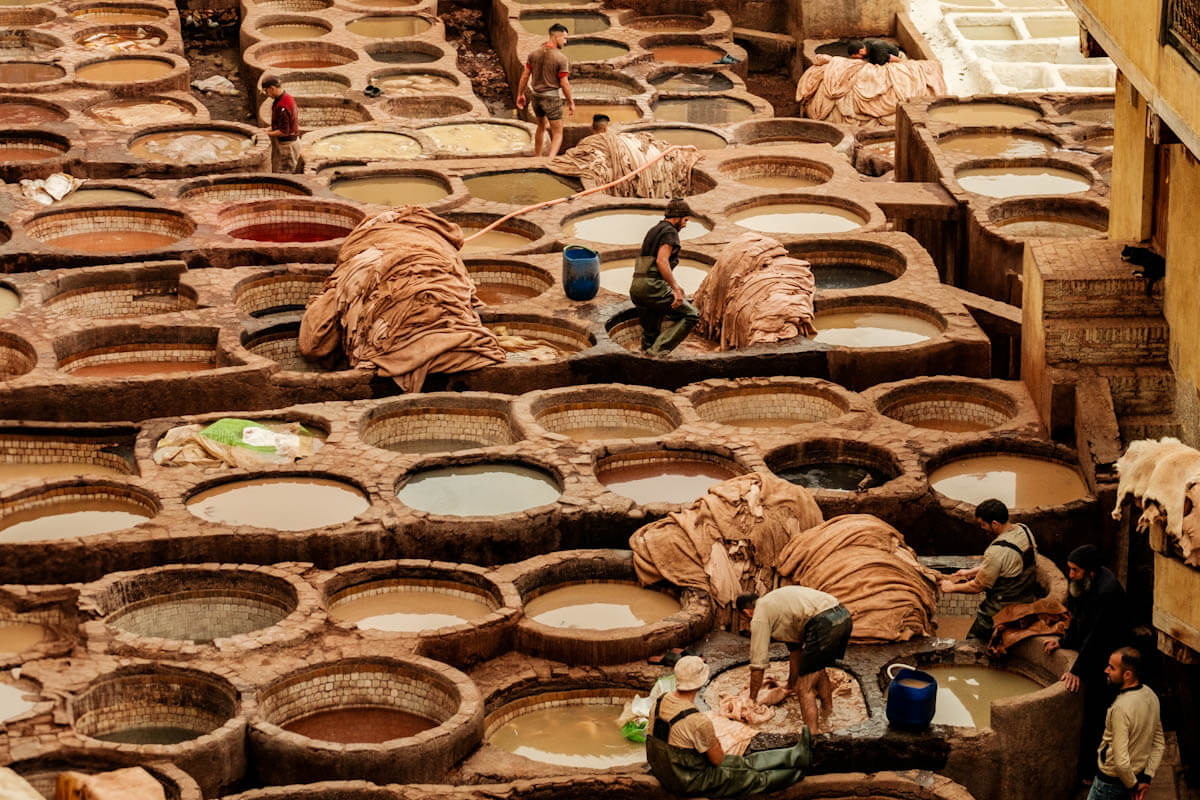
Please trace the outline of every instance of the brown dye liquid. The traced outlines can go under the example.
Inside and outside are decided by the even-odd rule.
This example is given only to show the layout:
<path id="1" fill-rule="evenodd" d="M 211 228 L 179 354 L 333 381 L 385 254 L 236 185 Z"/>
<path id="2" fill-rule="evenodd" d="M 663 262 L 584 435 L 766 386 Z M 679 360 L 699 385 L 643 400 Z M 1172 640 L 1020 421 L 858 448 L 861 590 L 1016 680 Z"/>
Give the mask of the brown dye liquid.
<path id="1" fill-rule="evenodd" d="M 1080 26 L 1078 20 L 1074 17 L 1047 17 L 1025 16 L 1024 21 L 1031 37 L 1036 39 L 1051 38 L 1078 38 Z"/>
<path id="2" fill-rule="evenodd" d="M 369 502 L 357 489 L 339 481 L 306 477 L 302 478 L 264 478 L 227 483 L 199 493 L 186 500 L 187 509 L 195 515 L 210 522 L 294 531 L 313 529 L 349 521 L 369 508 Z"/>
<path id="3" fill-rule="evenodd" d="M 1071 466 L 1033 457 L 1010 455 L 982 455 L 953 461 L 934 470 L 928 478 L 936 491 L 950 498 L 976 504 L 988 498 L 998 498 L 1010 508 L 1022 509 L 1053 506 L 1088 497 L 1090 492 L 1078 470 Z"/>
<path id="4" fill-rule="evenodd" d="M 1092 150 L 1109 151 L 1110 153 L 1113 149 L 1115 140 L 1113 136 L 1096 136 L 1088 138 L 1085 142 L 1086 147 Z"/>
<path id="5" fill-rule="evenodd" d="M 421 4 L 422 0 L 353 0 L 352 4 L 354 5 L 372 8 L 392 9 L 393 8 L 406 8 Z"/>
<path id="6" fill-rule="evenodd" d="M 46 240 L 47 244 L 63 249 L 91 253 L 127 253 L 156 250 L 167 246 L 179 240 L 180 236 L 147 231 L 98 230 L 81 233 L 71 234 Z"/>
<path id="7" fill-rule="evenodd" d="M 570 428 L 557 428 L 555 432 L 562 434 L 576 441 L 584 441 L 635 438 L 655 436 L 659 434 L 661 429 L 656 427 L 632 425 L 615 425 L 609 426 L 574 427 Z"/>
<path id="8" fill-rule="evenodd" d="M 987 423 L 973 420 L 942 418 L 930 418 L 918 420 L 908 420 L 909 424 L 917 427 L 948 432 L 976 432 L 988 430 L 993 426 Z"/>
<path id="9" fill-rule="evenodd" d="M 520 286 L 512 284 L 490 284 L 476 285 L 476 293 L 480 301 L 490 306 L 496 306 L 528 300 L 541 294 L 541 290 L 532 287 Z"/>
<path id="10" fill-rule="evenodd" d="M 962 170 L 956 174 L 956 178 L 964 190 L 985 196 L 999 198 L 1040 195 L 1064 195 L 1087 191 L 1092 186 L 1088 179 L 1071 171 L 1050 167 L 991 167 Z"/>
<path id="11" fill-rule="evenodd" d="M 592 42 L 583 42 L 579 43 L 569 43 L 563 48 L 563 52 L 572 63 L 594 61 L 603 61 L 627 55 L 630 50 L 624 45 L 616 43 Z"/>
<path id="12" fill-rule="evenodd" d="M 707 92 L 724 91 L 731 89 L 733 85 L 730 79 L 719 73 L 695 71 L 682 71 L 651 79 L 651 83 L 661 92 L 692 92 L 703 91 Z"/>
<path id="13" fill-rule="evenodd" d="M 643 17 L 626 22 L 624 26 L 637 30 L 653 31 L 659 33 L 687 33 L 701 30 L 709 26 L 710 22 L 706 18 L 680 15 L 668 15 L 664 16 Z"/>
<path id="14" fill-rule="evenodd" d="M 1019 38 L 1017 31 L 1009 24 L 982 24 L 966 25 L 961 23 L 956 26 L 964 38 L 975 41 L 1014 41 Z"/>
<path id="15" fill-rule="evenodd" d="M 1043 687 L 1036 682 L 1016 673 L 1001 669 L 977 666 L 944 665 L 927 667 L 923 670 L 936 677 L 938 684 L 935 714 L 931 723 L 954 726 L 986 728 L 990 726 L 990 707 L 993 700 L 1036 692 Z"/>
<path id="16" fill-rule="evenodd" d="M 539 470 L 513 464 L 486 464 L 460 465 L 424 470 L 413 475 L 396 493 L 399 500 L 411 508 L 437 514 L 455 516 L 488 516 L 512 513 L 555 502 L 562 493 L 552 476 Z"/>
<path id="17" fill-rule="evenodd" d="M 781 189 L 786 190 L 816 186 L 826 182 L 823 177 L 812 175 L 797 175 L 761 174 L 739 177 L 735 179 L 740 183 L 761 188 Z"/>
<path id="18" fill-rule="evenodd" d="M 915 344 L 938 336 L 942 332 L 938 326 L 922 318 L 897 313 L 844 311 L 818 314 L 813 322 L 819 332 L 814 340 L 821 343 L 856 348 L 888 347 Z"/>
<path id="19" fill-rule="evenodd" d="M 194 112 L 189 108 L 179 103 L 169 100 L 115 100 L 94 105 L 86 110 L 89 115 L 109 124 L 125 127 L 138 127 L 146 125 L 190 121 L 194 116 Z"/>
<path id="20" fill-rule="evenodd" d="M 603 114 L 609 116 L 612 122 L 634 122 L 641 119 L 642 115 L 637 106 L 630 104 L 608 103 L 577 102 L 577 108 L 574 120 L 577 124 L 590 124 L 593 114 Z"/>
<path id="21" fill-rule="evenodd" d="M 686 504 L 691 502 L 704 494 L 714 485 L 735 476 L 735 472 L 727 467 L 710 462 L 673 460 L 639 464 L 632 464 L 604 469 L 599 477 L 602 483 L 614 493 L 627 497 L 642 505 L 659 502 Z"/>
<path id="22" fill-rule="evenodd" d="M 338 134 L 322 138 L 314 144 L 312 148 L 314 155 L 329 158 L 363 158 L 379 160 L 404 160 L 414 158 L 421 154 L 422 148 L 418 141 L 406 135 L 384 132 L 370 131 Z"/>
<path id="23" fill-rule="evenodd" d="M 364 17 L 349 22 L 346 27 L 352 33 L 365 37 L 391 39 L 407 37 L 422 33 L 431 27 L 431 23 L 423 18 L 414 16 L 398 16 L 396 17 Z"/>
<path id="24" fill-rule="evenodd" d="M 1006 235 L 1025 238 L 1043 237 L 1048 238 L 1092 238 L 1106 236 L 1106 231 L 1078 223 L 1051 219 L 1016 219 L 999 224 L 1000 231 Z"/>
<path id="25" fill-rule="evenodd" d="M 1053 141 L 1039 137 L 1014 134 L 969 133 L 949 136 L 939 140 L 940 147 L 950 153 L 983 157 L 1009 158 L 1042 156 L 1058 148 Z"/>
<path id="26" fill-rule="evenodd" d="M 377 79 L 372 82 L 388 95 L 409 96 L 438 92 L 444 92 L 452 90 L 457 86 L 457 82 L 451 78 L 431 73 L 406 73 L 406 74 Z"/>
<path id="27" fill-rule="evenodd" d="M 34 161 L 52 159 L 63 155 L 63 151 L 37 147 L 30 147 L 10 146 L 0 143 L 0 162 Z"/>
<path id="28" fill-rule="evenodd" d="M 754 114 L 754 107 L 742 101 L 724 97 L 696 97 L 690 98 L 660 100 L 653 105 L 652 110 L 654 117 L 658 120 L 701 124 L 722 125 L 745 120 Z"/>
<path id="29" fill-rule="evenodd" d="M 1071 119 L 1077 121 L 1098 123 L 1110 126 L 1114 125 L 1115 113 L 1113 106 L 1097 106 L 1095 107 L 1085 107 L 1068 112 L 1066 116 Z"/>
<path id="30" fill-rule="evenodd" d="M 531 142 L 530 134 L 523 129 L 514 126 L 484 123 L 462 123 L 456 124 L 436 125 L 423 130 L 430 136 L 439 149 L 461 154 L 506 154 L 518 152 L 529 146 Z"/>
<path id="31" fill-rule="evenodd" d="M 617 721 L 622 709 L 620 704 L 586 704 L 581 703 L 540 708 L 522 714 L 500 726 L 489 737 L 489 743 L 504 750 L 535 761 L 561 766 L 600 769 L 638 764 L 645 761 L 644 745 L 624 739 Z"/>
<path id="32" fill-rule="evenodd" d="M 6 287 L 0 286 L 0 316 L 5 316 L 16 310 L 20 304 L 20 297 L 18 293 Z"/>
<path id="33" fill-rule="evenodd" d="M 156 361 L 143 361 L 113 362 L 91 365 L 68 370 L 74 377 L 94 377 L 115 378 L 188 373 L 214 369 L 216 365 L 208 361 L 186 361 L 170 360 Z"/>
<path id="34" fill-rule="evenodd" d="M 48 631 L 42 626 L 34 623 L 18 622 L 0 622 L 0 653 L 20 653 L 30 649 L 46 639 Z"/>
<path id="35" fill-rule="evenodd" d="M 956 123 L 964 125 L 993 125 L 1000 126 L 1015 125 L 1041 118 L 1041 111 L 1021 106 L 1002 103 L 968 103 L 966 104 L 949 104 L 932 109 L 929 113 L 929 118 L 935 121 Z"/>
<path id="36" fill-rule="evenodd" d="M 601 262 L 600 285 L 604 288 L 620 294 L 628 294 L 631 285 L 634 269 L 634 258 L 625 258 Z M 689 297 L 696 292 L 708 273 L 709 266 L 701 262 L 682 257 L 672 271 L 676 281 Z"/>
<path id="37" fill-rule="evenodd" d="M 436 722 L 398 709 L 374 707 L 354 707 L 321 711 L 287 723 L 281 726 L 285 730 L 313 739 L 346 744 L 365 743 L 380 743 L 412 736 L 438 726 Z"/>
<path id="38" fill-rule="evenodd" d="M 898 685 L 908 688 L 919 689 L 924 689 L 930 686 L 929 682 L 912 678 L 904 678 L 897 681 Z"/>
<path id="39" fill-rule="evenodd" d="M 662 211 L 655 209 L 624 209 L 613 211 L 605 211 L 582 215 L 564 226 L 567 235 L 595 242 L 610 244 L 640 244 L 648 231 L 662 220 Z M 696 219 L 691 219 L 679 233 L 680 240 L 696 239 L 710 232 L 711 228 Z"/>
<path id="40" fill-rule="evenodd" d="M 342 62 L 331 58 L 310 57 L 304 58 L 296 57 L 290 58 L 286 56 L 280 59 L 272 61 L 270 66 L 283 69 L 322 69 L 340 66 Z"/>
<path id="41" fill-rule="evenodd" d="M 53 109 L 33 104 L 16 102 L 2 102 L 0 106 L 0 124 L 9 125 L 15 124 L 19 125 L 61 121 L 66 117 Z"/>
<path id="42" fill-rule="evenodd" d="M 89 23 L 99 24 L 103 23 L 124 24 L 158 21 L 168 15 L 164 12 L 131 8 L 114 7 L 109 8 L 86 9 L 74 12 L 72 16 L 82 19 Z"/>
<path id="43" fill-rule="evenodd" d="M 447 196 L 449 192 L 441 181 L 431 178 L 415 176 L 370 176 L 372 177 L 350 178 L 333 181 L 330 187 L 335 194 L 359 202 L 391 206 L 408 205 L 424 205 L 436 202 Z"/>
<path id="44" fill-rule="evenodd" d="M 125 83 L 152 80 L 166 76 L 174 70 L 174 64 L 159 59 L 143 58 L 117 58 L 86 65 L 76 68 L 76 76 L 81 80 Z"/>
<path id="45" fill-rule="evenodd" d="M 649 625 L 678 613 L 681 609 L 680 603 L 671 596 L 622 582 L 571 584 L 553 589 L 525 602 L 525 616 L 550 627 L 595 630 L 608 630 Z"/>
<path id="46" fill-rule="evenodd" d="M 652 48 L 651 52 L 655 61 L 667 63 L 686 64 L 710 64 L 720 60 L 725 53 L 721 50 L 707 47 L 690 45 L 670 45 Z"/>
<path id="47" fill-rule="evenodd" d="M 34 707 L 35 703 L 25 697 L 29 690 L 6 683 L 0 683 L 0 721 L 11 719 L 27 712 Z"/>
<path id="48" fill-rule="evenodd" d="M 124 728 L 95 736 L 94 738 L 109 742 L 138 745 L 172 745 L 192 740 L 204 734 L 205 732 L 182 727 L 166 725 L 148 725 Z"/>
<path id="49" fill-rule="evenodd" d="M 569 196 L 583 189 L 581 185 L 552 173 L 539 171 L 513 171 L 467 177 L 463 179 L 470 194 L 478 199 L 524 206 Z"/>
<path id="50" fill-rule="evenodd" d="M 418 632 L 482 621 L 492 613 L 492 608 L 481 599 L 465 597 L 415 585 L 395 587 L 383 592 L 362 593 L 334 603 L 330 609 L 330 617 L 336 621 L 353 622 L 360 628 L 397 632 Z"/>
<path id="51" fill-rule="evenodd" d="M 67 73 L 61 68 L 54 65 L 29 62 L 8 62 L 0 64 L 0 83 L 15 84 L 37 83 L 51 81 L 62 77 Z"/>
<path id="52" fill-rule="evenodd" d="M 867 221 L 854 212 L 839 207 L 809 203 L 771 203 L 736 212 L 730 216 L 731 220 L 743 228 L 768 233 L 814 234 L 844 232 L 854 230 L 862 226 Z"/>
<path id="53" fill-rule="evenodd" d="M 212 163 L 236 159 L 242 156 L 252 144 L 252 139 L 241 134 L 218 131 L 192 130 L 182 130 L 141 135 L 128 146 L 132 154 L 150 160 L 178 163 Z"/>
<path id="54" fill-rule="evenodd" d="M 95 204 L 116 204 L 132 202 L 142 202 L 153 199 L 146 195 L 130 190 L 97 188 L 99 189 L 85 189 L 77 190 L 59 202 L 59 206 L 73 206 Z"/>
<path id="55" fill-rule="evenodd" d="M 610 25 L 607 19 L 603 15 L 582 13 L 583 14 L 520 16 L 520 24 L 523 29 L 536 35 L 542 36 L 547 35 L 550 27 L 555 24 L 563 24 L 568 30 L 568 34 L 573 36 L 597 33 L 608 29 Z"/>
<path id="56" fill-rule="evenodd" d="M 494 229 L 464 244 L 460 252 L 464 254 L 488 251 L 509 250 L 528 247 L 533 240 L 523 235 L 496 229 Z M 462 226 L 463 236 L 471 236 L 478 232 L 481 228 L 466 226 Z"/>
<path id="57" fill-rule="evenodd" d="M 83 474 L 122 476 L 130 473 L 106 465 L 87 463 L 57 462 L 47 463 L 0 462 L 0 483 L 5 483 L 22 480 L 65 477 Z"/>
<path id="58" fill-rule="evenodd" d="M 53 540 L 77 537 L 123 530 L 139 524 L 152 516 L 151 512 L 134 505 L 110 500 L 93 500 L 79 498 L 65 500 L 48 505 L 23 510 L 7 516 L 0 522 L 0 541 L 11 542 L 23 542 Z"/>
<path id="59" fill-rule="evenodd" d="M 258 29 L 259 33 L 271 39 L 286 41 L 316 39 L 330 32 L 323 27 L 315 25 L 295 23 L 293 24 L 281 24 L 264 26 Z"/>
<path id="60" fill-rule="evenodd" d="M 676 145 L 689 145 L 694 146 L 701 150 L 713 150 L 724 149 L 728 144 L 724 138 L 713 132 L 698 129 L 686 128 L 653 128 L 641 128 L 640 132 L 649 133 L 655 137 Z"/>

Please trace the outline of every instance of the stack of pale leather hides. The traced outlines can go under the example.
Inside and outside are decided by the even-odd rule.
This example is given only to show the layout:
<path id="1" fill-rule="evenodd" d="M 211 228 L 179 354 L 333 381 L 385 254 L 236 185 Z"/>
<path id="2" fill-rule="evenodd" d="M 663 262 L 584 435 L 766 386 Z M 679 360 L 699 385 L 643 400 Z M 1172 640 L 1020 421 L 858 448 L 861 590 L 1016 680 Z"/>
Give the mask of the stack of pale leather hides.
<path id="1" fill-rule="evenodd" d="M 867 61 L 836 56 L 817 55 L 812 66 L 802 75 L 797 87 L 796 99 L 802 106 L 804 115 L 810 118 L 865 127 L 875 126 L 890 127 L 895 124 L 895 113 L 900 104 L 915 98 L 946 95 L 947 91 L 940 63 L 934 61 L 906 60 L 876 66 Z"/>
<path id="2" fill-rule="evenodd" d="M 480 304 L 459 251 L 463 243 L 462 229 L 417 205 L 395 208 L 364 221 L 344 240 L 336 268 L 324 283 L 322 292 L 309 302 L 302 321 L 299 338 L 300 351 L 307 360 L 325 363 L 336 362 L 344 356 L 355 369 L 378 369 L 406 392 L 419 391 L 428 372 L 462 372 L 504 362 L 506 356 L 495 335 L 483 325 L 473 307 Z"/>
<path id="3" fill-rule="evenodd" d="M 1121 519 L 1124 502 L 1130 498 L 1143 509 L 1137 525 L 1138 532 L 1148 533 L 1151 527 L 1158 526 L 1164 531 L 1169 541 L 1177 545 L 1186 564 L 1200 568 L 1200 452 L 1171 437 L 1156 440 L 1141 440 L 1132 442 L 1116 465 L 1120 477 L 1116 504 L 1111 515 L 1116 521 Z"/>
<path id="4" fill-rule="evenodd" d="M 778 569 L 783 583 L 803 585 L 832 594 L 847 608 L 853 619 L 852 641 L 860 642 L 904 641 L 933 634 L 932 620 L 937 604 L 936 588 L 939 575 L 919 563 L 915 552 L 905 544 L 901 533 L 879 518 L 864 513 L 839 516 L 794 535 L 779 554 Z"/>
<path id="5" fill-rule="evenodd" d="M 601 186 L 626 175 L 654 159 L 672 145 L 645 133 L 603 133 L 587 137 L 565 153 L 550 161 L 550 169 L 557 174 L 579 178 L 586 190 Z M 605 194 L 622 197 L 660 198 L 681 197 L 692 193 L 692 169 L 701 155 L 695 147 L 687 146 L 673 151 L 633 178 L 606 189 Z"/>
<path id="6" fill-rule="evenodd" d="M 808 263 L 790 256 L 782 245 L 774 239 L 755 233 L 745 233 L 728 243 L 695 294 L 693 301 L 700 314 L 697 333 L 718 343 L 721 350 L 739 349 L 762 343 L 772 343 L 797 337 L 815 335 L 813 301 L 815 281 Z"/>
<path id="7" fill-rule="evenodd" d="M 791 538 L 822 521 L 821 511 L 807 490 L 773 475 L 748 474 L 717 484 L 688 508 L 642 527 L 629 539 L 638 578 L 646 586 L 664 580 L 678 586 L 698 589 L 709 593 L 718 607 L 718 618 L 726 624 L 733 620 L 732 604 L 739 594 L 752 591 L 762 594 L 778 586 L 775 567 L 781 551 Z"/>

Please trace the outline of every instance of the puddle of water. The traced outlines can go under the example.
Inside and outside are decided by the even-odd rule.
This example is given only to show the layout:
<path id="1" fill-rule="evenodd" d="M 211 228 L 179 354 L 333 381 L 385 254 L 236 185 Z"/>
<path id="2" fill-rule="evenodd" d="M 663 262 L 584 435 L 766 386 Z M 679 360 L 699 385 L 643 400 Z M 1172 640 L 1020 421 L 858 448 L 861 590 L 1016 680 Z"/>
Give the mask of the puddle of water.
<path id="1" fill-rule="evenodd" d="M 646 761 L 644 744 L 631 742 L 623 737 L 617 721 L 622 709 L 620 704 L 586 704 L 582 702 L 536 709 L 522 714 L 496 729 L 489 738 L 489 743 L 506 751 L 540 762 L 561 766 L 600 769 L 637 764 Z"/>
<path id="2" fill-rule="evenodd" d="M 857 348 L 890 347 L 920 343 L 940 335 L 941 329 L 933 323 L 918 317 L 896 313 L 864 311 L 844 311 L 817 314 L 814 324 L 818 331 L 815 342 Z"/>
<path id="3" fill-rule="evenodd" d="M 459 594 L 452 594 L 429 587 L 414 584 L 410 585 L 393 585 L 381 590 L 367 590 L 333 602 L 329 612 L 332 619 L 345 622 L 353 622 L 360 628 L 397 632 L 417 632 L 478 622 L 488 617 L 493 609 L 481 597 L 466 597 Z"/>
<path id="4" fill-rule="evenodd" d="M 337 134 L 323 138 L 316 142 L 312 148 L 314 155 L 330 158 L 361 158 L 377 160 L 402 160 L 414 158 L 421 154 L 422 148 L 418 141 L 406 135 L 379 131 L 368 131 Z"/>
<path id="5" fill-rule="evenodd" d="M 186 500 L 187 509 L 195 515 L 208 521 L 232 525 L 240 525 L 279 530 L 307 530 L 349 521 L 369 508 L 369 502 L 359 491 L 334 479 L 306 478 L 265 478 L 227 483 L 199 493 Z"/>
<path id="6" fill-rule="evenodd" d="M 1040 111 L 1021 106 L 1002 103 L 986 103 L 948 104 L 930 110 L 929 118 L 935 121 L 956 123 L 964 125 L 994 125 L 998 126 L 1019 124 L 1038 119 L 1042 116 Z"/>
<path id="7" fill-rule="evenodd" d="M 569 196 L 582 190 L 582 184 L 546 171 L 531 170 L 527 171 L 510 171 L 465 177 L 464 181 L 471 195 L 478 199 L 524 206 Z"/>
<path id="8" fill-rule="evenodd" d="M 76 69 L 76 76 L 80 79 L 90 81 L 117 82 L 130 83 L 153 80 L 170 74 L 174 69 L 174 65 L 170 62 L 152 58 L 125 57 L 112 59 L 82 66 Z"/>
<path id="9" fill-rule="evenodd" d="M 422 130 L 430 136 L 438 148 L 455 153 L 478 155 L 498 155 L 518 152 L 529 146 L 532 140 L 529 133 L 525 129 L 509 125 L 482 123 L 460 123 L 456 124 L 436 125 Z"/>
<path id="10" fill-rule="evenodd" d="M 865 488 L 873 488 L 881 485 L 889 480 L 887 475 L 874 468 L 849 463 L 828 462 L 803 465 L 778 471 L 778 475 L 792 483 L 811 489 L 854 492 L 861 486 Z"/>
<path id="11" fill-rule="evenodd" d="M 812 234 L 845 232 L 857 229 L 867 221 L 852 211 L 834 206 L 811 203 L 771 203 L 757 206 L 730 214 L 730 219 L 741 227 L 761 232 L 773 233 Z"/>
<path id="12" fill-rule="evenodd" d="M 108 500 L 69 499 L 31 509 L 26 509 L 7 516 L 0 523 L 0 542 L 22 542 L 56 540 L 123 530 L 144 522 L 152 516 L 151 512 L 131 504 Z"/>
<path id="13" fill-rule="evenodd" d="M 598 243 L 640 245 L 647 232 L 663 219 L 661 209 L 620 209 L 616 210 L 596 212 L 582 215 L 563 225 L 566 235 Z M 704 222 L 692 218 L 679 233 L 680 240 L 690 240 L 704 236 L 712 230 Z"/>
<path id="14" fill-rule="evenodd" d="M 550 627 L 595 630 L 608 630 L 653 624 L 681 611 L 681 604 L 672 596 L 642 588 L 634 584 L 615 581 L 566 585 L 543 593 L 525 603 L 525 616 Z"/>
<path id="15" fill-rule="evenodd" d="M 658 502 L 685 504 L 690 503 L 707 492 L 712 486 L 736 476 L 736 472 L 722 465 L 710 462 L 673 460 L 605 468 L 599 476 L 601 482 L 612 492 L 629 498 L 642 505 Z"/>
<path id="16" fill-rule="evenodd" d="M 604 288 L 620 294 L 628 294 L 632 280 L 634 269 L 634 258 L 623 258 L 601 262 L 600 285 Z M 709 271 L 709 265 L 688 258 L 680 258 L 679 262 L 672 270 L 674 278 L 689 297 L 696 292 Z"/>
<path id="17" fill-rule="evenodd" d="M 935 469 L 929 476 L 930 483 L 936 491 L 950 498 L 975 504 L 990 498 L 998 498 L 1011 509 L 1018 508 L 1023 509 L 1058 505 L 1089 497 L 1089 491 L 1079 471 L 1074 467 L 1033 457 L 1010 455 L 982 455 L 956 460 Z"/>
<path id="18" fill-rule="evenodd" d="M 422 33 L 430 29 L 431 24 L 428 20 L 415 16 L 406 16 L 384 17 L 363 17 L 347 23 L 347 30 L 358 35 L 373 38 L 386 38 L 390 39 L 407 37 Z"/>
<path id="19" fill-rule="evenodd" d="M 0 622 L 0 653 L 21 653 L 35 646 L 47 638 L 48 630 L 42 626 L 37 624 L 24 622 Z M 0 693 L 8 686 L 0 683 Z M 4 711 L 0 710 L 0 718 Z"/>
<path id="20" fill-rule="evenodd" d="M 1049 195 L 1066 195 L 1087 191 L 1092 184 L 1084 177 L 1068 170 L 1051 167 L 990 167 L 964 170 L 957 173 L 956 178 L 964 190 L 985 196 L 1001 198 L 1020 196 Z"/>
<path id="21" fill-rule="evenodd" d="M 990 727 L 990 705 L 993 700 L 1034 692 L 1043 688 L 1040 684 L 1019 674 L 1001 669 L 979 666 L 940 665 L 922 668 L 937 679 L 938 685 L 935 714 L 931 723 L 963 727 Z"/>
<path id="22" fill-rule="evenodd" d="M 1015 134 L 975 133 L 954 134 L 939 140 L 939 147 L 950 153 L 982 157 L 1009 158 L 1041 156 L 1059 148 L 1054 142 L 1040 137 Z"/>
<path id="23" fill-rule="evenodd" d="M 360 743 L 379 743 L 412 736 L 423 731 L 436 727 L 437 723 L 422 717 L 398 709 L 360 706 L 352 708 L 321 711 L 284 724 L 283 729 L 312 739 L 349 744 Z"/>
<path id="24" fill-rule="evenodd" d="M 513 464 L 490 464 L 460 465 L 425 470 L 414 474 L 397 492 L 398 499 L 409 507 L 434 514 L 456 516 L 488 516 L 513 513 L 554 502 L 562 495 L 556 481 L 548 474 L 540 470 Z"/>

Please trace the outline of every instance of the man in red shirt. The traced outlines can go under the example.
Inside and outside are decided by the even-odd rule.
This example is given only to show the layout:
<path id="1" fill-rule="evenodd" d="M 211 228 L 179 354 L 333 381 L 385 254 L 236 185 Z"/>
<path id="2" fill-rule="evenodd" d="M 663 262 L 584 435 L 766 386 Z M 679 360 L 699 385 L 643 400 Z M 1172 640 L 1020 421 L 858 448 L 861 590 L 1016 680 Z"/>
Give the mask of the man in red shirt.
<path id="1" fill-rule="evenodd" d="M 272 172 L 294 173 L 298 172 L 300 163 L 298 139 L 299 135 L 297 109 L 293 97 L 284 90 L 278 77 L 268 74 L 262 80 L 262 86 L 266 94 L 273 99 L 271 125 L 268 134 L 272 139 Z"/>
<path id="2" fill-rule="evenodd" d="M 548 124 L 551 136 L 548 155 L 551 159 L 558 154 L 563 138 L 563 100 L 565 96 L 569 115 L 574 116 L 575 106 L 568 78 L 569 67 L 567 56 L 561 52 L 567 41 L 567 28 L 560 23 L 556 23 L 549 28 L 549 40 L 529 55 L 519 81 L 516 102 L 518 109 L 523 109 L 527 102 L 526 87 L 531 84 L 531 106 L 538 123 L 535 138 L 535 156 L 542 157 L 545 132 Z"/>

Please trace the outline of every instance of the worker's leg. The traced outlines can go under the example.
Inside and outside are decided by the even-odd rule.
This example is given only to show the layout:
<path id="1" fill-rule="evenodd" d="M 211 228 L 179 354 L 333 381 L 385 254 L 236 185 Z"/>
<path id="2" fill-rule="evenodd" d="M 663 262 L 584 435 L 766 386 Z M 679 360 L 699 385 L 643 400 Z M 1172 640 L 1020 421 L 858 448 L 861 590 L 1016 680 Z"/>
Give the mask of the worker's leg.
<path id="1" fill-rule="evenodd" d="M 820 702 L 822 712 L 827 715 L 831 712 L 833 704 L 833 684 L 824 668 L 817 673 L 816 690 L 816 694 Z"/>
<path id="2" fill-rule="evenodd" d="M 653 308 L 639 307 L 638 312 L 642 328 L 641 349 L 644 353 L 650 351 L 659 336 L 662 320 L 662 314 Z"/>
<path id="3" fill-rule="evenodd" d="M 800 674 L 799 669 L 803 656 L 803 650 L 801 645 L 792 643 L 788 643 L 789 655 L 789 673 L 786 686 L 789 691 L 794 691 Z"/>
<path id="4" fill-rule="evenodd" d="M 820 672 L 800 676 L 797 682 L 796 693 L 800 703 L 802 716 L 810 731 L 815 735 L 821 732 L 817 705 L 816 684 Z"/>
<path id="5" fill-rule="evenodd" d="M 540 157 L 543 152 L 543 144 L 544 144 L 547 121 L 545 116 L 537 115 L 537 125 L 534 138 L 535 150 L 535 156 Z"/>
<path id="6" fill-rule="evenodd" d="M 548 157 L 553 158 L 557 155 L 563 140 L 563 121 L 561 117 L 558 119 L 550 119 L 548 122 L 551 136 Z"/>
<path id="7" fill-rule="evenodd" d="M 699 315 L 697 310 L 689 301 L 685 300 L 680 305 L 665 312 L 666 324 L 654 344 L 649 351 L 654 354 L 665 354 L 671 352 L 683 341 L 698 322 Z"/>

